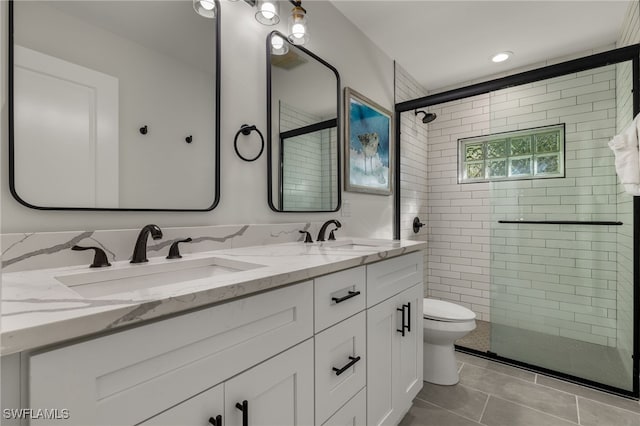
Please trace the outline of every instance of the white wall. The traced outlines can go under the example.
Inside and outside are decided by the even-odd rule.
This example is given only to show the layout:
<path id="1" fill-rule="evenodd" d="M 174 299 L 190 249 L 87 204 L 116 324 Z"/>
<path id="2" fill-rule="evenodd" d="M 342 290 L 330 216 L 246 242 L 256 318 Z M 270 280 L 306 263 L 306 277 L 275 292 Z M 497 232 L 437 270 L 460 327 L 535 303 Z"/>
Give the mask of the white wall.
<path id="1" fill-rule="evenodd" d="M 256 124 L 261 130 L 266 131 L 266 74 L 265 41 L 268 33 L 275 28 L 286 32 L 286 18 L 276 28 L 263 26 L 254 19 L 255 10 L 243 2 L 222 2 L 222 89 L 221 158 L 222 162 L 221 197 L 219 206 L 211 212 L 200 213 L 104 212 L 39 211 L 22 207 L 10 196 L 7 175 L 7 131 L 5 125 L 2 130 L 2 222 L 1 233 L 90 229 L 135 228 L 151 222 L 163 226 L 187 226 L 242 223 L 275 223 L 317 221 L 338 217 L 343 223 L 342 235 L 392 238 L 393 197 L 350 193 L 343 193 L 343 209 L 351 217 L 341 217 L 340 213 L 314 214 L 285 214 L 272 212 L 267 206 L 266 160 L 264 156 L 254 163 L 245 163 L 236 156 L 232 146 L 233 137 L 243 123 Z M 342 86 L 349 86 L 389 109 L 393 109 L 393 62 L 327 1 L 306 1 L 305 5 L 310 20 L 311 38 L 308 48 L 336 67 L 340 73 Z M 7 122 L 6 89 L 3 93 L 2 121 Z M 1 72 L 6 75 L 7 59 L 3 55 Z M 7 21 L 6 4 L 3 2 L 2 23 Z M 2 46 L 6 43 L 6 26 L 3 25 Z"/>

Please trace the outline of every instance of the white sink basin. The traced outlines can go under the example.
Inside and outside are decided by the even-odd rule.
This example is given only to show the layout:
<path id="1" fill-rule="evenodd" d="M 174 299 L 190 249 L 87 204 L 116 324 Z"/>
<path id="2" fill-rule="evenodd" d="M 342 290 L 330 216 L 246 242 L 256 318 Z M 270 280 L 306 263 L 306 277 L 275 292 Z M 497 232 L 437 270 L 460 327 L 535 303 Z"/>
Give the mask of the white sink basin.
<path id="1" fill-rule="evenodd" d="M 399 241 L 355 239 L 347 239 L 345 240 L 328 241 L 319 243 L 319 247 L 326 249 L 351 250 L 360 251 L 369 251 L 383 249 L 390 249 L 401 246 Z"/>
<path id="2" fill-rule="evenodd" d="M 262 267 L 262 265 L 212 257 L 198 259 L 178 260 L 160 263 L 150 263 L 135 265 L 128 265 L 112 269 L 97 269 L 86 272 L 55 276 L 55 279 L 85 297 L 98 297 L 169 285 L 193 280 L 209 278 Z"/>

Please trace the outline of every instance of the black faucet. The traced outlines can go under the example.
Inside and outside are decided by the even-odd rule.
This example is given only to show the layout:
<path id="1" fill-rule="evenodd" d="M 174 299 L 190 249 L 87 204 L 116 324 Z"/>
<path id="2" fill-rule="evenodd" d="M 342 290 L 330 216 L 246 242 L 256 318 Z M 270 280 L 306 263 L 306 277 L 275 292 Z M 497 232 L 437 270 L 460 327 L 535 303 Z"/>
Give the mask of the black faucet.
<path id="1" fill-rule="evenodd" d="M 337 228 L 341 228 L 341 223 L 337 220 L 332 219 L 324 223 L 320 229 L 317 239 L 317 241 L 325 241 L 325 233 L 327 229 L 330 224 L 334 224 Z"/>
<path id="2" fill-rule="evenodd" d="M 154 240 L 161 239 L 163 236 L 161 229 L 156 225 L 150 224 L 143 227 L 138 236 L 130 263 L 134 264 L 148 262 L 147 255 L 147 243 L 149 232 Z"/>

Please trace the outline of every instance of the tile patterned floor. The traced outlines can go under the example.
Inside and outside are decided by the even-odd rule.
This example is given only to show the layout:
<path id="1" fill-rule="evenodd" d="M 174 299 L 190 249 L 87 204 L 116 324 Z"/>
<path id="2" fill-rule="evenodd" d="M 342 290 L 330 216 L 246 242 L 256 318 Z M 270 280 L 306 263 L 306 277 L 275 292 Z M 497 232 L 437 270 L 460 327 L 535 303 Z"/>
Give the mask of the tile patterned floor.
<path id="1" fill-rule="evenodd" d="M 460 373 L 460 383 L 454 386 L 442 386 L 425 383 L 411 409 L 401 422 L 401 426 L 568 426 L 574 425 L 591 426 L 640 426 L 640 402 L 618 397 L 591 389 L 456 351 Z"/>
<path id="2" fill-rule="evenodd" d="M 463 338 L 456 341 L 457 345 L 483 352 L 491 351 L 503 357 L 554 370 L 567 374 L 623 389 L 632 389 L 632 360 L 623 361 L 616 348 L 580 341 L 560 336 L 556 336 L 529 330 L 476 320 L 476 329 Z M 606 364 L 606 370 L 599 367 Z"/>

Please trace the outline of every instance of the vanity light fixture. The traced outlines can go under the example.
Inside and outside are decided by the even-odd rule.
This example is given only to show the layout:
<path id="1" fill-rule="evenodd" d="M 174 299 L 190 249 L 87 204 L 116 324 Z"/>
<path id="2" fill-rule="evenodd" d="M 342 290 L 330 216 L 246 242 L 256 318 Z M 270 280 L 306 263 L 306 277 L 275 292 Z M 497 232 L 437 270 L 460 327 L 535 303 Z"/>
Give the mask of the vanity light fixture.
<path id="1" fill-rule="evenodd" d="M 492 62 L 497 63 L 503 62 L 507 60 L 513 56 L 513 52 L 509 51 L 504 51 L 496 54 L 491 57 Z"/>
<path id="2" fill-rule="evenodd" d="M 300 1 L 291 1 L 294 7 L 289 18 L 289 33 L 288 38 L 291 43 L 295 45 L 303 45 L 309 41 L 308 22 L 306 16 L 306 11 L 302 6 Z"/>
<path id="3" fill-rule="evenodd" d="M 206 18 L 213 19 L 216 17 L 216 6 L 214 0 L 193 0 L 193 7 L 196 12 L 200 15 Z"/>

